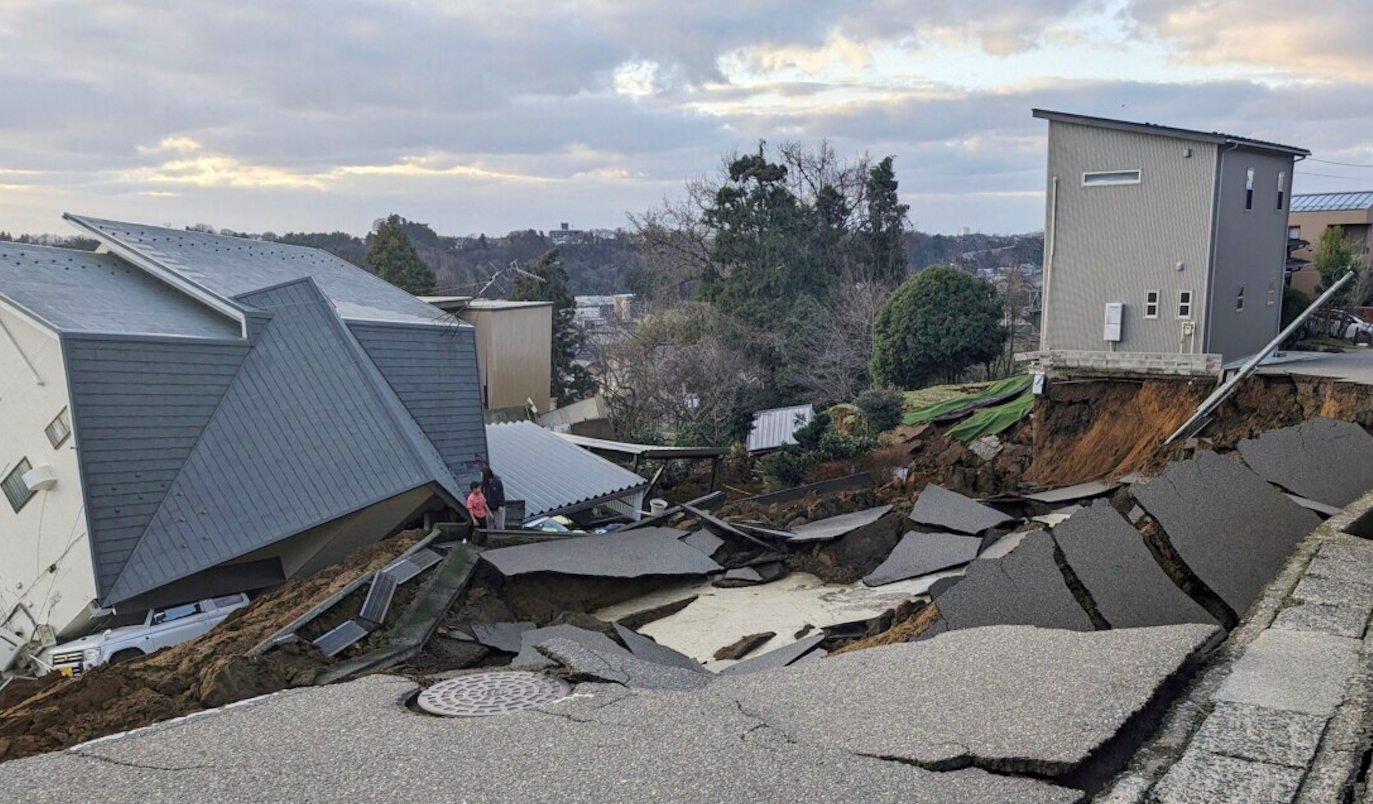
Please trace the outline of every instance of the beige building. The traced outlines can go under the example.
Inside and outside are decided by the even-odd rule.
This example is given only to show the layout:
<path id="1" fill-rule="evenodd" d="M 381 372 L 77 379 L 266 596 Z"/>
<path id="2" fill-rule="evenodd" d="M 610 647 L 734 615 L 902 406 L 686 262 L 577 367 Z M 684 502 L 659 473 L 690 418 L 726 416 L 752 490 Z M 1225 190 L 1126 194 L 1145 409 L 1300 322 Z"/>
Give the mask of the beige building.
<path id="1" fill-rule="evenodd" d="M 1310 261 L 1325 229 L 1334 225 L 1342 228 L 1356 258 L 1369 259 L 1373 242 L 1370 232 L 1373 227 L 1373 191 L 1294 194 L 1289 221 L 1289 239 L 1303 241 L 1305 246 L 1292 250 L 1292 257 L 1301 260 Z M 1307 265 L 1293 272 L 1290 285 L 1313 295 L 1320 282 L 1320 276 L 1313 266 Z"/>
<path id="2" fill-rule="evenodd" d="M 552 341 L 552 320 L 553 306 L 551 302 L 472 299 L 468 297 L 420 297 L 426 301 L 454 315 L 475 327 L 479 373 L 484 408 L 488 410 L 524 406 L 531 401 L 540 414 L 551 409 Z"/>

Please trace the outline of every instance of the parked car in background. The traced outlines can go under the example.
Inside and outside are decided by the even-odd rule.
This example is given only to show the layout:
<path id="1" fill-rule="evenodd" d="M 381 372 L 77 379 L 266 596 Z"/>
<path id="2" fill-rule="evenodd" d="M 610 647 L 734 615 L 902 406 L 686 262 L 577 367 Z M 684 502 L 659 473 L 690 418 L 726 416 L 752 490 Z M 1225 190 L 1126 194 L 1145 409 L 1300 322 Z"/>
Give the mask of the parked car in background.
<path id="1" fill-rule="evenodd" d="M 119 663 L 179 644 L 206 633 L 225 619 L 234 611 L 247 605 L 250 601 L 246 594 L 239 593 L 153 609 L 147 612 L 141 623 L 106 629 L 99 633 L 57 645 L 50 650 L 48 661 L 55 670 L 69 676 L 77 676 L 85 671 L 106 663 Z"/>
<path id="2" fill-rule="evenodd" d="M 1360 317 L 1349 313 L 1333 313 L 1329 319 L 1329 335 L 1358 343 L 1373 343 L 1373 324 L 1366 321 Z"/>

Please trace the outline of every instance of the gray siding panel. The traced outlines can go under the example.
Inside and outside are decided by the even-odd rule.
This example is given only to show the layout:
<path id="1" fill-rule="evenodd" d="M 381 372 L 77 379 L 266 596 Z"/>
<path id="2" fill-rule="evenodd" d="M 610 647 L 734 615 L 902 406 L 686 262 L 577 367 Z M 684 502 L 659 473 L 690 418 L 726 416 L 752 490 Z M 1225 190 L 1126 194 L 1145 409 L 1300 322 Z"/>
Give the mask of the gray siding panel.
<path id="1" fill-rule="evenodd" d="M 247 344 L 140 341 L 68 334 L 64 339 L 72 401 L 72 415 L 79 453 L 98 588 L 102 595 L 108 591 L 192 450 L 248 352 Z"/>
<path id="2" fill-rule="evenodd" d="M 1218 195 L 1216 244 L 1209 317 L 1208 351 L 1222 354 L 1228 363 L 1251 356 L 1276 336 L 1280 328 L 1281 300 L 1286 259 L 1288 209 L 1277 209 L 1278 173 L 1285 172 L 1285 193 L 1289 200 L 1294 161 L 1288 156 L 1242 149 L 1222 153 Z M 1255 171 L 1253 210 L 1245 211 L 1246 172 L 1250 167 Z M 1239 287 L 1244 286 L 1244 311 L 1236 312 Z M 1270 305 L 1267 290 L 1274 288 L 1273 300 Z"/>
<path id="3" fill-rule="evenodd" d="M 243 301 L 273 314 L 157 510 L 108 597 L 117 602 L 249 552 L 394 495 L 433 482 L 434 477 L 373 374 L 331 306 L 309 279 L 243 296 Z"/>
<path id="4" fill-rule="evenodd" d="M 1053 178 L 1059 178 L 1057 210 L 1052 232 L 1052 259 L 1044 309 L 1044 347 L 1049 349 L 1102 351 L 1110 348 L 1103 338 L 1104 307 L 1107 302 L 1124 302 L 1123 340 L 1117 347 L 1120 351 L 1172 353 L 1203 350 L 1204 300 L 1210 255 L 1212 206 L 1217 150 L 1213 144 L 1057 122 L 1050 123 L 1047 204 L 1053 205 Z M 1193 349 L 1183 348 L 1177 310 L 1178 292 L 1191 289 L 1197 333 Z M 1084 172 L 1140 169 L 1140 184 L 1083 187 Z M 1144 318 L 1147 291 L 1161 291 L 1158 318 Z"/>
<path id="5" fill-rule="evenodd" d="M 478 455 L 484 462 L 488 454 L 478 379 L 474 329 L 467 327 L 437 328 L 350 322 L 349 328 L 396 395 L 458 481 L 460 490 L 479 473 Z"/>

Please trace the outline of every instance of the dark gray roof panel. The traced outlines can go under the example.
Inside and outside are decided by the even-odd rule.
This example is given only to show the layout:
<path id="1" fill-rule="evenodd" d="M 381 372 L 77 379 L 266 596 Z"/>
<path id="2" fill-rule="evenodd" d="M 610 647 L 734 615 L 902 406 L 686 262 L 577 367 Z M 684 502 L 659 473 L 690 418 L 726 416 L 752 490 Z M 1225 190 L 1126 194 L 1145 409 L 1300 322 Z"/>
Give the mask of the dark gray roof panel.
<path id="1" fill-rule="evenodd" d="M 387 392 L 319 289 L 309 279 L 245 296 L 243 301 L 273 314 L 149 524 L 118 580 L 105 597 L 115 603 L 175 579 L 239 556 L 397 494 L 434 482 L 432 467 L 421 456 Z"/>
<path id="2" fill-rule="evenodd" d="M 238 324 L 114 256 L 67 249 L 0 243 L 0 295 L 61 331 L 161 335 L 212 338 L 236 338 L 240 333 Z"/>
<path id="3" fill-rule="evenodd" d="M 248 343 L 157 342 L 89 335 L 66 335 L 64 341 L 72 406 L 73 425 L 80 448 L 82 477 L 98 587 L 102 594 L 110 589 L 241 366 L 249 350 Z"/>
<path id="4" fill-rule="evenodd" d="M 1359 191 L 1355 192 L 1339 192 L 1308 194 L 1292 194 L 1290 212 L 1343 211 L 1367 210 L 1373 207 L 1373 191 Z"/>
<path id="5" fill-rule="evenodd" d="M 460 491 L 480 475 L 480 463 L 487 458 L 486 431 L 482 413 L 474 330 L 466 327 L 419 327 L 404 325 L 352 323 L 349 328 L 412 418 L 437 450 L 443 462 L 456 478 Z"/>
<path id="6" fill-rule="evenodd" d="M 1310 151 L 1299 147 L 1218 132 L 1209 132 L 1154 124 L 1120 120 L 1048 110 L 1032 109 L 1032 115 L 1037 118 L 1066 123 L 1098 127 L 1203 142 L 1222 144 L 1232 144 L 1255 149 L 1275 151 L 1293 155 L 1309 156 Z"/>
<path id="7" fill-rule="evenodd" d="M 508 499 L 523 499 L 526 503 L 526 517 L 532 517 L 571 509 L 580 504 L 613 497 L 647 486 L 648 481 L 632 472 L 589 452 L 530 422 L 487 425 L 486 430 L 492 468 L 502 478 Z"/>
<path id="8" fill-rule="evenodd" d="M 343 319 L 419 323 L 433 323 L 447 315 L 368 272 L 322 250 L 253 240 L 69 215 L 70 219 L 128 247 L 201 286 L 226 297 L 235 297 L 308 277 L 313 279 Z"/>

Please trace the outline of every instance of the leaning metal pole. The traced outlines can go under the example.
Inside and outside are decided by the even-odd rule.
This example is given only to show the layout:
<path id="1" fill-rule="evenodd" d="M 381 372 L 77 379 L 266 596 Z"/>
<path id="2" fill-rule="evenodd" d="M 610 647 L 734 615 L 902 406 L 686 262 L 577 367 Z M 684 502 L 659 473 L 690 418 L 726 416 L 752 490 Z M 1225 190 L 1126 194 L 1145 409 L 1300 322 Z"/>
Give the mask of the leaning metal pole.
<path id="1" fill-rule="evenodd" d="M 1231 395 L 1238 384 L 1254 372 L 1262 361 L 1268 357 L 1281 343 L 1289 337 L 1317 310 L 1354 277 L 1355 273 L 1351 270 L 1328 289 L 1276 337 L 1238 369 L 1235 374 L 1212 393 L 1197 409 L 1192 416 L 1177 429 L 1164 443 L 1169 444 L 1181 437 L 1189 436 L 1226 399 Z"/>

